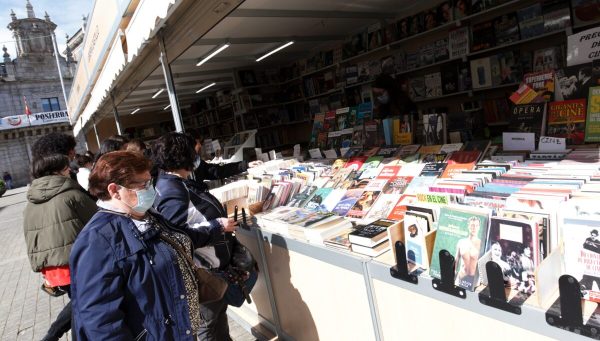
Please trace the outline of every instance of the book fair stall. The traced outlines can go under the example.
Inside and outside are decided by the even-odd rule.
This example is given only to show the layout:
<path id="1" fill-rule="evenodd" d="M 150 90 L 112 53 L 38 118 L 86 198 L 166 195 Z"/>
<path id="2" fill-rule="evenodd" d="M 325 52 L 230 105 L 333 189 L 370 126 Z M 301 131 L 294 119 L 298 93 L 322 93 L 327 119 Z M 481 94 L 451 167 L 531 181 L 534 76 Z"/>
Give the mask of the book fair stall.
<path id="1" fill-rule="evenodd" d="M 117 30 L 108 31 L 105 54 L 105 66 L 96 68 L 95 82 L 81 78 L 81 95 L 70 98 L 76 133 L 93 140 L 119 132 L 150 141 L 167 131 L 193 129 L 204 135 L 203 157 L 218 163 L 259 160 L 264 163 L 232 178 L 210 182 L 211 191 L 241 223 L 237 235 L 258 261 L 260 274 L 249 303 L 229 311 L 231 317 L 259 334 L 297 340 L 381 340 L 490 337 L 494 339 L 563 340 L 600 339 L 600 38 L 600 5 L 595 1 L 520 0 L 386 1 L 376 4 L 368 1 L 292 1 L 285 3 L 251 0 L 227 4 L 215 2 L 203 7 L 190 1 L 168 1 L 148 30 L 133 29 L 148 10 L 141 1 L 128 22 L 120 24 L 126 36 L 145 31 L 144 44 L 132 37 L 125 59 L 115 57 L 123 47 Z M 189 12 L 207 18 L 207 24 L 194 23 Z M 107 65 L 118 59 L 118 67 Z"/>

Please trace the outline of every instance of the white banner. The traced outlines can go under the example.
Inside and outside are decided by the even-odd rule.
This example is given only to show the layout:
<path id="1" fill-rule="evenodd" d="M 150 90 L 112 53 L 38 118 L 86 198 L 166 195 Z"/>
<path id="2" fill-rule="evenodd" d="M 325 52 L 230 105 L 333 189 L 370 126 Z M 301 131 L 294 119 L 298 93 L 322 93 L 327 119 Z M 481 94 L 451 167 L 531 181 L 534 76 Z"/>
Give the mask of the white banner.
<path id="1" fill-rule="evenodd" d="M 568 36 L 567 57 L 567 66 L 577 65 L 591 62 L 595 59 L 600 59 L 600 27 L 596 27 L 579 33 Z"/>
<path id="2" fill-rule="evenodd" d="M 14 115 L 16 116 L 12 116 L 2 117 L 0 119 L 0 130 L 4 130 L 21 128 L 29 126 L 29 122 L 27 116 L 28 115 Z"/>
<path id="3" fill-rule="evenodd" d="M 65 123 L 69 123 L 69 120 L 67 111 L 55 111 L 49 112 L 35 113 L 29 116 L 25 115 L 19 115 L 3 117 L 0 117 L 0 130 L 23 128 L 31 126 L 36 126 L 48 124 Z"/>
<path id="4" fill-rule="evenodd" d="M 69 122 L 69 119 L 67 111 L 54 111 L 52 112 L 33 113 L 30 117 L 30 121 L 32 126 L 56 123 Z"/>

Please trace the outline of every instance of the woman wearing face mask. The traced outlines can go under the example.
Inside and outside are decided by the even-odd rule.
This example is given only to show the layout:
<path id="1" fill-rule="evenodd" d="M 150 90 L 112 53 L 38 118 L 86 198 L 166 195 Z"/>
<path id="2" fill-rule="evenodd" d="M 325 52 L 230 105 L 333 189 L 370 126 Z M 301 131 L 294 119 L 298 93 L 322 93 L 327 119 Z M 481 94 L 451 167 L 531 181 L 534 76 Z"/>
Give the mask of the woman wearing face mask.
<path id="1" fill-rule="evenodd" d="M 401 85 L 399 81 L 386 74 L 380 74 L 375 80 L 372 87 L 373 95 L 375 99 L 376 109 L 374 112 L 374 118 L 379 119 L 403 115 L 409 115 L 416 116 L 417 108 Z M 412 117 L 415 119 L 418 117 Z"/>
<path id="2" fill-rule="evenodd" d="M 69 257 L 73 243 L 79 233 L 97 210 L 96 204 L 84 191 L 75 180 L 70 178 L 69 159 L 66 155 L 58 154 L 50 154 L 43 156 L 35 156 L 32 163 L 32 172 L 33 180 L 27 194 L 28 203 L 24 211 L 24 219 L 23 224 L 28 255 L 33 271 L 42 273 L 45 279 L 42 290 L 53 296 L 59 296 L 65 293 L 69 294 L 70 284 Z M 43 340 L 57 340 L 71 328 L 71 303 L 69 302 L 63 309 L 51 326 Z"/>
<path id="3" fill-rule="evenodd" d="M 217 198 L 211 195 L 204 184 L 189 179 L 192 171 L 195 155 L 194 147 L 195 141 L 191 135 L 173 132 L 166 134 L 156 140 L 152 147 L 152 158 L 155 164 L 160 170 L 156 186 L 158 196 L 155 202 L 155 207 L 163 216 L 176 225 L 187 224 L 193 229 L 208 236 L 212 236 L 211 241 L 195 251 L 196 259 L 199 265 L 220 274 L 229 264 L 231 257 L 228 245 L 232 244 L 226 239 L 231 237 L 226 232 L 234 232 L 237 228 L 237 223 L 232 219 L 228 219 L 225 210 Z M 221 341 L 231 340 L 226 315 L 229 291 L 222 300 L 201 306 L 200 311 L 204 323 L 199 332 L 198 336 L 200 340 L 206 341 L 210 340 Z M 256 273 L 247 274 L 246 280 L 252 276 L 252 286 L 256 279 Z"/>
<path id="4" fill-rule="evenodd" d="M 196 340 L 196 334 L 202 322 L 199 313 L 199 293 L 191 265 L 187 260 L 193 248 L 209 242 L 214 236 L 187 229 L 187 225 L 177 226 L 169 223 L 157 213 L 149 210 L 155 198 L 155 192 L 150 174 L 151 162 L 139 153 L 116 151 L 105 154 L 99 158 L 89 178 L 89 191 L 97 198 L 100 209 L 85 227 L 74 244 L 71 256 L 72 298 L 74 318 L 73 334 L 78 341 L 95 340 Z"/>

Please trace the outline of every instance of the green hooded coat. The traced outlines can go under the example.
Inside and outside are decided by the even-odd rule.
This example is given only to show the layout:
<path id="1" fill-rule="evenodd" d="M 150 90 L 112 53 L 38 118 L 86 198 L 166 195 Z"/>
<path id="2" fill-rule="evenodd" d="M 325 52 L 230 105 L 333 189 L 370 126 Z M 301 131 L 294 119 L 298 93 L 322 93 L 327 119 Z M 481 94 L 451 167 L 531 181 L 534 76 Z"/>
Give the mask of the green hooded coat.
<path id="1" fill-rule="evenodd" d="M 28 202 L 24 211 L 24 220 L 23 225 L 28 255 L 33 271 L 40 272 L 44 267 L 68 265 L 70 252 L 76 237 L 97 210 L 96 204 L 77 182 L 66 176 L 50 175 L 33 180 L 27 194 Z"/>

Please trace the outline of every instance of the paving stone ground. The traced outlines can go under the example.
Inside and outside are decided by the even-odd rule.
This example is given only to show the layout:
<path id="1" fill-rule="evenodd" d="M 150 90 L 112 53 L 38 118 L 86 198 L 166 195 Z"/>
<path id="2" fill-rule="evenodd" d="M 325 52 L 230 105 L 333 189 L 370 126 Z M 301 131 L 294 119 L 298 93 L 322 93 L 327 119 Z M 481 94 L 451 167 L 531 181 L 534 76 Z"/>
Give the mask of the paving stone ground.
<path id="1" fill-rule="evenodd" d="M 40 290 L 42 279 L 40 274 L 32 272 L 27 258 L 22 226 L 23 220 L 22 215 L 26 202 L 26 187 L 7 191 L 0 199 L 0 341 L 7 340 L 25 340 L 29 341 L 42 339 L 50 325 L 68 301 L 67 295 L 57 298 L 51 297 Z M 250 341 L 256 339 L 237 323 L 230 319 L 230 334 L 234 341 Z M 61 339 L 61 341 L 71 340 L 70 333 Z"/>

